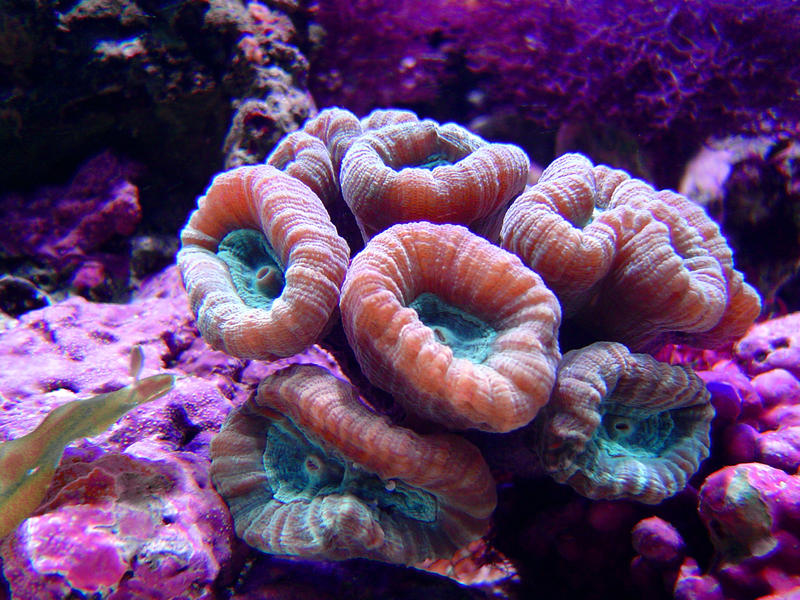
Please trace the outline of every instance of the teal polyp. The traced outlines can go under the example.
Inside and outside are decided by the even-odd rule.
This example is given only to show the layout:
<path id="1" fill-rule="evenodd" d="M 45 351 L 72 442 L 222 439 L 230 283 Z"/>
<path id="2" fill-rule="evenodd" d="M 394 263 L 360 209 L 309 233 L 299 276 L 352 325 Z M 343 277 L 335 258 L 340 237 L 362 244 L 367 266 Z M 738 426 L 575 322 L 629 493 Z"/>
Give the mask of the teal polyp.
<path id="1" fill-rule="evenodd" d="M 433 495 L 397 480 L 385 481 L 334 453 L 326 451 L 287 421 L 271 423 L 266 433 L 267 439 L 262 461 L 274 499 L 287 503 L 298 499 L 311 500 L 315 495 L 350 494 L 375 509 L 425 523 L 433 523 L 437 517 L 437 501 Z"/>
<path id="2" fill-rule="evenodd" d="M 221 240 L 216 254 L 228 267 L 235 287 L 239 296 L 245 304 L 251 307 L 269 310 L 274 300 L 281 295 L 284 285 L 284 270 L 280 263 L 274 250 L 261 232 L 249 229 L 239 229 L 229 233 Z"/>
<path id="3" fill-rule="evenodd" d="M 275 499 L 286 502 L 301 498 L 309 500 L 320 493 L 326 494 L 335 493 L 343 479 L 345 468 L 343 462 L 329 459 L 323 450 L 309 440 L 296 428 L 289 426 L 285 427 L 278 423 L 270 423 L 266 433 L 266 445 L 262 459 L 266 474 Z"/>
<path id="4" fill-rule="evenodd" d="M 645 411 L 614 403 L 604 403 L 599 407 L 602 414 L 601 426 L 595 431 L 594 440 L 603 452 L 611 457 L 629 456 L 639 458 L 656 458 L 663 454 L 666 449 L 674 443 L 674 434 L 678 433 L 670 411 L 662 412 Z"/>
<path id="5" fill-rule="evenodd" d="M 444 153 L 434 153 L 426 157 L 421 163 L 412 166 L 419 168 L 433 170 L 435 167 L 453 164 Z"/>
<path id="6" fill-rule="evenodd" d="M 437 341 L 450 347 L 454 357 L 467 359 L 474 363 L 479 364 L 487 359 L 491 351 L 491 346 L 497 334 L 496 330 L 479 318 L 443 301 L 433 293 L 422 293 L 410 303 L 409 307 L 416 311 L 421 321 L 428 327 L 433 330 Z"/>

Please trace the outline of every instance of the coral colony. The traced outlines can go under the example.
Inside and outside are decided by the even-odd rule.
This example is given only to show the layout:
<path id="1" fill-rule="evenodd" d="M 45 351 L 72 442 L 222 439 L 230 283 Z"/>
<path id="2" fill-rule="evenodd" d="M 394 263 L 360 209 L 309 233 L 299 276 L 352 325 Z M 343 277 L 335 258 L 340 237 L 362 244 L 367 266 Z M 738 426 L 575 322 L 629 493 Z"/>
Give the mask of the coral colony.
<path id="1" fill-rule="evenodd" d="M 717 225 L 695 203 L 574 153 L 557 158 L 528 186 L 529 159 L 518 146 L 488 142 L 454 123 L 442 125 L 405 110 L 376 110 L 361 119 L 344 109 L 329 108 L 283 139 L 264 164 L 234 168 L 216 176 L 183 229 L 177 262 L 192 314 L 187 313 L 174 268 L 147 284 L 125 312 L 75 299 L 25 314 L 1 351 L 9 357 L 27 344 L 41 357 L 42 369 L 27 389 L 9 374 L 2 387 L 39 404 L 24 419 L 20 401 L 5 399 L 0 462 L 1 565 L 14 597 L 215 598 L 235 579 L 239 540 L 265 553 L 324 562 L 356 558 L 429 568 L 443 559 L 455 578 L 454 556 L 495 535 L 492 523 L 504 521 L 498 483 L 527 479 L 590 507 L 587 528 L 617 530 L 613 515 L 630 514 L 628 576 L 636 586 L 681 598 L 755 598 L 799 589 L 800 425 L 800 328 L 795 314 L 752 327 L 761 307 L 759 296 L 744 280 Z M 119 387 L 124 371 L 89 372 L 102 353 L 118 357 L 134 344 L 131 387 L 50 407 L 41 390 Z M 155 351 L 173 373 L 138 379 L 146 360 L 138 344 Z M 660 510 L 682 497 L 694 498 L 691 507 Z M 686 528 L 687 519 L 703 522 L 705 534 Z M 551 508 L 550 528 L 561 527 L 558 509 Z M 112 421 L 139 404 L 144 405 L 112 426 Z M 709 352 L 735 343 L 733 354 Z M 511 556 L 524 576 L 525 557 Z M 63 455 L 68 441 L 89 435 Z M 197 339 L 192 320 L 213 352 Z M 697 556 L 710 547 L 713 561 Z"/>
<path id="2" fill-rule="evenodd" d="M 627 349 L 645 350 L 675 339 L 712 348 L 742 336 L 761 310 L 758 296 L 733 268 L 731 254 L 716 225 L 698 207 L 674 192 L 659 192 L 623 172 L 592 164 L 581 155 L 564 155 L 547 168 L 536 185 L 525 191 L 527 157 L 515 146 L 487 143 L 457 125 L 421 120 L 407 111 L 380 110 L 360 120 L 345 110 L 329 108 L 275 149 L 314 136 L 284 167 L 289 176 L 268 164 L 232 170 L 216 178 L 184 228 L 178 262 L 202 336 L 218 349 L 249 358 L 288 356 L 317 341 L 339 321 L 362 375 L 400 407 L 404 417 L 393 423 L 358 402 L 358 389 L 310 367 L 275 374 L 263 381 L 256 397 L 234 413 L 211 446 L 211 478 L 231 508 L 238 535 L 265 552 L 322 558 L 364 557 L 411 564 L 427 558 L 448 558 L 461 546 L 487 532 L 494 503 L 490 470 L 477 449 L 457 433 L 469 429 L 500 433 L 528 427 L 531 461 L 539 460 L 545 472 L 590 498 L 630 498 L 655 504 L 682 489 L 709 452 L 709 430 L 714 411 L 702 381 L 688 368 L 668 365 Z M 366 246 L 347 265 L 347 245 L 325 216 L 324 207 L 343 204 L 352 212 Z M 560 356 L 558 338 L 563 313 L 566 324 L 602 340 Z M 264 235 L 257 245 L 249 239 L 255 229 Z M 323 200 L 313 190 L 333 191 Z"/>

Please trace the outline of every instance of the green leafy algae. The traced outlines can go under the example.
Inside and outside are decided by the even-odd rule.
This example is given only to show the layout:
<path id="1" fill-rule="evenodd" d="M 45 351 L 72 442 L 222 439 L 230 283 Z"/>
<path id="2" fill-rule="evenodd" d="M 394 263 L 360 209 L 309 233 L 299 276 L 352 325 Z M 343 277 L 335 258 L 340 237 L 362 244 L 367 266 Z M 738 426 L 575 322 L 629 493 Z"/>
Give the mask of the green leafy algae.
<path id="1" fill-rule="evenodd" d="M 161 374 L 139 380 L 143 359 L 141 348 L 136 346 L 132 349 L 130 371 L 135 383 L 117 391 L 101 394 L 88 399 L 71 401 L 50 411 L 37 428 L 20 438 L 0 443 L 0 539 L 9 534 L 41 504 L 66 446 L 74 440 L 101 434 L 126 413 L 140 404 L 154 400 L 169 392 L 174 387 L 175 375 Z"/>

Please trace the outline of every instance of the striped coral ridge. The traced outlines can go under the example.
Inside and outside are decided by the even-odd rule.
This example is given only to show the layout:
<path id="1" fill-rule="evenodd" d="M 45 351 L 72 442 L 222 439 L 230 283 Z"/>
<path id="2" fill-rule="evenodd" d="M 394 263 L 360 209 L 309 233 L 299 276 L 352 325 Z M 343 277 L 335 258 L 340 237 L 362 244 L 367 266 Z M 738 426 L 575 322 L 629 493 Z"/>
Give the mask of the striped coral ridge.
<path id="1" fill-rule="evenodd" d="M 451 556 L 459 547 L 485 534 L 496 500 L 494 482 L 477 448 L 455 435 L 419 435 L 406 429 L 389 425 L 384 418 L 369 411 L 360 401 L 356 390 L 318 366 L 296 365 L 275 373 L 263 381 L 256 396 L 234 411 L 213 443 L 211 475 L 215 486 L 230 506 L 238 535 L 251 545 L 271 553 L 335 560 L 359 557 L 411 565 L 427 558 Z M 401 480 L 435 495 L 439 501 L 435 523 L 420 523 L 369 505 L 355 495 L 344 492 L 283 501 L 273 498 L 262 460 L 266 442 L 265 429 L 271 422 L 289 420 L 327 449 L 388 481 Z"/>
<path id="2" fill-rule="evenodd" d="M 334 448 L 347 459 L 357 463 L 385 480 L 400 479 L 413 486 L 422 488 L 438 497 L 444 506 L 462 511 L 476 519 L 486 519 L 494 509 L 496 501 L 493 480 L 477 448 L 459 436 L 450 434 L 431 436 L 420 435 L 409 429 L 391 426 L 386 420 L 369 411 L 361 402 L 354 387 L 313 366 L 297 366 L 282 371 L 264 380 L 259 388 L 257 401 L 283 413 L 304 431 Z"/>
<path id="3" fill-rule="evenodd" d="M 593 164 L 581 154 L 565 154 L 547 167 L 538 183 L 521 195 L 507 211 L 501 232 L 501 245 L 520 256 L 527 265 L 538 272 L 557 294 L 566 314 L 605 338 L 622 342 L 636 350 L 650 350 L 670 340 L 710 347 L 721 345 L 741 334 L 758 314 L 761 305 L 754 290 L 743 282 L 741 274 L 733 268 L 732 254 L 715 223 L 697 206 L 673 191 L 658 191 L 621 171 Z"/>
<path id="4" fill-rule="evenodd" d="M 303 131 L 295 131 L 285 137 L 274 149 L 265 162 L 283 171 L 308 186 L 322 201 L 328 210 L 337 205 L 337 201 L 341 196 L 338 183 L 338 173 L 334 172 L 329 151 L 321 140 Z"/>
<path id="5" fill-rule="evenodd" d="M 349 248 L 333 227 L 321 201 L 306 185 L 270 166 L 237 167 L 216 177 L 181 233 L 182 247 L 178 255 L 178 262 L 197 323 L 204 338 L 211 346 L 241 358 L 269 358 L 294 354 L 313 344 L 324 332 L 335 310 L 349 257 Z M 215 254 L 220 241 L 227 233 L 240 229 L 261 230 L 285 267 L 285 286 L 270 310 L 248 307 L 239 298 L 226 266 Z"/>
<path id="6" fill-rule="evenodd" d="M 597 185 L 591 161 L 580 155 L 569 155 L 555 161 L 545 170 L 537 183 L 518 197 L 505 214 L 500 236 L 500 246 L 521 257 L 524 263 L 541 275 L 547 284 L 558 295 L 567 316 L 579 309 L 581 296 L 605 276 L 611 268 L 621 228 L 619 222 L 602 214 L 593 219 L 598 197 Z"/>
<path id="7" fill-rule="evenodd" d="M 522 265 L 519 259 L 459 226 L 420 222 L 395 226 L 373 238 L 351 264 L 342 292 L 340 307 L 345 332 L 363 371 L 372 383 L 390 392 L 413 413 L 455 429 L 476 428 L 491 431 L 509 431 L 527 424 L 549 397 L 559 356 L 557 341 L 560 313 L 559 303 L 537 275 Z M 440 343 L 408 304 L 423 292 L 433 293 L 444 301 L 482 319 L 498 332 L 488 357 L 480 364 L 454 357 L 450 348 Z"/>
<path id="8" fill-rule="evenodd" d="M 595 499 L 612 499 L 627 498 L 646 503 L 657 503 L 679 491 L 708 455 L 710 446 L 709 431 L 714 411 L 703 383 L 689 368 L 661 363 L 648 355 L 631 353 L 621 343 L 599 342 L 587 347 L 566 353 L 559 367 L 558 378 L 551 401 L 537 417 L 535 424 L 542 463 L 555 480 L 567 483 L 583 495 Z M 645 419 L 667 413 L 674 427 L 667 440 L 658 440 L 664 446 L 653 453 L 610 451 L 597 439 L 609 406 L 632 419 Z"/>
<path id="9" fill-rule="evenodd" d="M 402 122 L 366 132 L 354 141 L 343 160 L 340 174 L 343 197 L 358 221 L 366 240 L 395 223 L 424 220 L 439 223 L 468 224 L 491 214 L 502 207 L 525 187 L 529 168 L 528 156 L 518 147 L 508 144 L 490 144 L 464 129 L 452 124 L 440 126 L 431 120 Z M 431 169 L 418 167 L 432 156 L 443 156 L 449 164 L 442 164 Z"/>
<path id="10" fill-rule="evenodd" d="M 328 108 L 323 110 L 315 117 L 306 122 L 303 129 L 304 132 L 321 140 L 328 150 L 335 175 L 338 179 L 343 158 L 355 139 L 363 133 L 360 121 L 353 113 L 341 108 Z"/>

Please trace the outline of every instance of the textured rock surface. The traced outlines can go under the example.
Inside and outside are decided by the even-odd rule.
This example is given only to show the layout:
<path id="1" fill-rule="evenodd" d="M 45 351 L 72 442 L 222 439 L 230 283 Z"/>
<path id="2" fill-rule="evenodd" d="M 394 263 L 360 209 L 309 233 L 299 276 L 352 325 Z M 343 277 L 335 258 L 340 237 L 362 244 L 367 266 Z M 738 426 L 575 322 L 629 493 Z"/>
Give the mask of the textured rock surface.
<path id="1" fill-rule="evenodd" d="M 800 174 L 795 166 L 800 156 L 800 143 L 796 135 L 788 137 L 755 137 L 737 136 L 712 140 L 687 165 L 680 187 L 680 191 L 703 206 L 720 225 L 737 257 L 737 263 L 747 278 L 759 291 L 768 307 L 777 299 L 787 304 L 789 312 L 800 309 L 800 301 L 797 294 L 797 268 L 800 262 Z"/>
<path id="2" fill-rule="evenodd" d="M 32 429 L 49 410 L 69 400 L 117 388 L 128 383 L 126 354 L 134 344 L 142 344 L 146 357 L 144 373 L 150 375 L 182 362 L 208 378 L 182 378 L 172 394 L 128 414 L 106 433 L 71 445 L 57 472 L 44 506 L 3 542 L 2 551 L 5 573 L 15 597 L 36 598 L 100 591 L 159 597 L 178 597 L 196 584 L 199 597 L 209 597 L 222 565 L 230 562 L 233 541 L 231 526 L 223 503 L 209 485 L 207 450 L 209 433 L 220 426 L 239 390 L 236 380 L 245 365 L 231 358 L 191 349 L 197 338 L 175 267 L 149 282 L 131 305 L 92 304 L 78 297 L 27 314 L 3 334 L 0 344 L 2 411 L 0 435 L 4 439 L 16 438 Z"/>
<path id="3" fill-rule="evenodd" d="M 4 367 L 0 376 L 0 392 L 3 397 L 3 411 L 0 417 L 0 434 L 5 439 L 14 438 L 32 429 L 49 410 L 67 401 L 119 388 L 129 383 L 128 355 L 135 344 L 142 345 L 145 356 L 144 375 L 150 375 L 183 364 L 198 376 L 179 380 L 174 391 L 164 398 L 129 414 L 108 432 L 83 443 L 106 450 L 121 451 L 137 440 L 151 436 L 171 443 L 177 448 L 186 445 L 205 429 L 219 427 L 238 389 L 234 382 L 247 364 L 197 345 L 197 337 L 175 267 L 148 282 L 134 302 L 128 305 L 95 304 L 76 297 L 25 315 L 3 334 L 0 355 Z M 196 441 L 202 448 L 208 441 L 204 433 Z"/>
<path id="4" fill-rule="evenodd" d="M 148 440 L 133 443 L 122 453 L 102 454 L 95 449 L 76 450 L 62 462 L 52 489 L 57 489 L 39 510 L 2 543 L 3 569 L 15 598 L 37 600 L 46 597 L 65 597 L 71 594 L 96 594 L 108 598 L 138 597 L 159 598 L 214 598 L 213 585 L 231 562 L 234 543 L 233 530 L 227 509 L 210 484 L 204 459 L 188 452 L 177 452 L 167 443 Z"/>
<path id="5" fill-rule="evenodd" d="M 237 0 L 147 0 L 108 2 L 103 0 L 45 1 L 33 5 L 23 0 L 11 0 L 0 7 L 0 34 L 4 41 L 0 49 L 0 157 L 5 168 L 0 176 L 0 188 L 26 188 L 36 182 L 65 180 L 84 159 L 107 147 L 130 156 L 147 167 L 141 179 L 142 203 L 151 222 L 174 231 L 183 220 L 190 201 L 225 163 L 260 162 L 276 141 L 315 111 L 314 103 L 304 88 L 308 63 L 296 46 L 306 36 L 301 18 L 299 31 L 288 13 L 291 2 L 274 9 L 261 2 Z"/>
<path id="6" fill-rule="evenodd" d="M 715 572 L 727 597 L 756 597 L 773 593 L 782 593 L 800 585 L 800 569 L 797 562 L 800 533 L 800 478 L 762 464 L 745 463 L 725 468 L 708 477 L 700 491 L 699 513 L 708 530 L 720 560 Z"/>
<path id="7" fill-rule="evenodd" d="M 0 257 L 9 270 L 29 279 L 47 291 L 58 290 L 69 283 L 78 293 L 97 300 L 108 300 L 127 292 L 130 270 L 126 238 L 134 232 L 142 217 L 138 188 L 133 182 L 142 167 L 108 152 L 103 152 L 84 163 L 68 185 L 44 187 L 27 194 L 11 193 L 0 196 L 0 210 L 5 216 L 6 234 L 0 242 Z"/>

